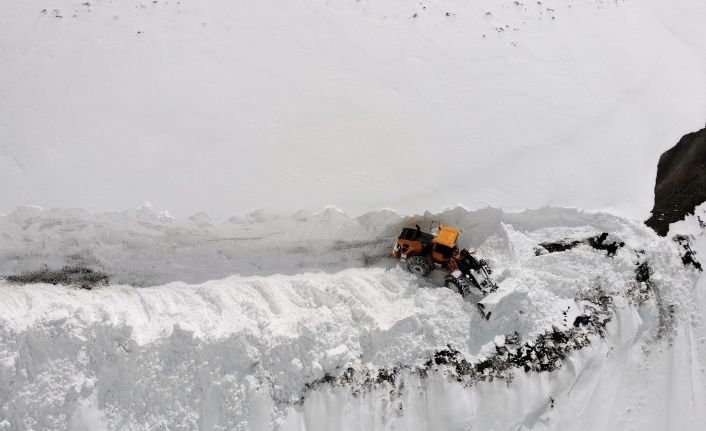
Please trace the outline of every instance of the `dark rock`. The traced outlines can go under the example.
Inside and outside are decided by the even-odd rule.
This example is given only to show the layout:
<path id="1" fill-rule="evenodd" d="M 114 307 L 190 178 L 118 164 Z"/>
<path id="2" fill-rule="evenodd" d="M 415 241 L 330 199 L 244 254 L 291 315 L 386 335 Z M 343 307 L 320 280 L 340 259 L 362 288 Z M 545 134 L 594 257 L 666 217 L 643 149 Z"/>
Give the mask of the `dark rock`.
<path id="1" fill-rule="evenodd" d="M 686 216 L 694 213 L 694 208 L 706 200 L 706 128 L 701 131 L 685 135 L 676 145 L 661 156 L 658 165 L 655 189 L 655 200 L 652 215 L 645 223 L 661 236 L 667 236 L 670 224 L 681 220 Z"/>
<path id="2" fill-rule="evenodd" d="M 539 245 L 545 250 L 550 253 L 558 252 L 562 252 L 573 249 L 577 246 L 583 242 L 579 240 L 559 240 L 561 241 L 540 243 Z M 534 254 L 538 255 L 542 254 L 540 250 L 536 250 Z"/>
<path id="3" fill-rule="evenodd" d="M 625 246 L 625 242 L 612 241 L 606 242 L 609 234 L 606 232 L 604 232 L 599 235 L 595 237 L 588 238 L 587 241 L 589 245 L 593 248 L 597 250 L 603 250 L 607 251 L 607 256 L 612 257 L 616 254 L 619 249 Z"/>
<path id="4" fill-rule="evenodd" d="M 685 266 L 693 266 L 696 270 L 701 271 L 703 270 L 700 262 L 695 257 L 697 253 L 693 250 L 691 248 L 689 237 L 682 235 L 677 235 L 672 239 L 676 242 L 681 246 L 685 253 L 682 256 L 682 261 Z"/>
<path id="5" fill-rule="evenodd" d="M 539 256 L 543 254 L 550 253 L 562 252 L 570 250 L 581 244 L 589 244 L 593 249 L 607 251 L 607 256 L 612 257 L 616 254 L 619 249 L 625 246 L 625 243 L 621 241 L 607 241 L 609 236 L 608 232 L 604 232 L 599 235 L 581 240 L 573 240 L 565 239 L 557 241 L 540 243 L 539 247 L 535 248 L 535 255 Z"/>
<path id="6" fill-rule="evenodd" d="M 650 276 L 652 275 L 652 271 L 647 261 L 644 261 L 637 266 L 635 270 L 635 278 L 638 283 L 646 283 L 650 281 Z"/>

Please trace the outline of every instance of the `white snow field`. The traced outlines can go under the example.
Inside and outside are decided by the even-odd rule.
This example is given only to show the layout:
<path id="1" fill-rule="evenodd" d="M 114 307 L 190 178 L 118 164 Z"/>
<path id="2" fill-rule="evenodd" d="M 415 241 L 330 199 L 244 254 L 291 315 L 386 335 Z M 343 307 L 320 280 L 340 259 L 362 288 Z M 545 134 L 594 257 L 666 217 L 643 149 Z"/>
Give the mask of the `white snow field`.
<path id="1" fill-rule="evenodd" d="M 706 114 L 706 5 L 703 0 L 541 0 L 341 1 L 313 0 L 204 1 L 184 0 L 17 0 L 4 3 L 0 18 L 0 185 L 0 212 L 30 203 L 48 207 L 79 207 L 100 210 L 132 208 L 147 200 L 182 217 L 201 210 L 221 219 L 265 207 L 284 212 L 335 205 L 356 215 L 385 207 L 409 214 L 422 208 L 437 211 L 457 203 L 473 209 L 489 205 L 515 211 L 552 205 L 600 210 L 647 219 L 658 156 L 685 134 L 703 128 Z"/>
<path id="2" fill-rule="evenodd" d="M 686 257 L 690 247 L 697 261 L 706 255 L 705 205 L 662 238 L 639 222 L 648 216 L 658 157 L 686 133 L 703 128 L 706 112 L 706 2 L 650 0 L 452 0 L 405 2 L 398 0 L 256 0 L 14 0 L 0 8 L 0 210 L 0 288 L 0 431 L 51 430 L 444 430 L 522 431 L 527 430 L 703 431 L 706 427 L 706 278 Z M 464 298 L 443 287 L 439 274 L 417 280 L 388 256 L 401 226 L 428 225 L 431 219 L 463 229 L 462 247 L 473 247 L 490 262 L 500 289 L 486 298 Z M 90 290 L 50 284 L 16 284 L 8 276 L 63 266 L 88 267 L 109 275 L 111 284 Z M 606 232 L 610 241 L 624 242 L 613 257 L 588 240 Z M 128 211 L 146 200 L 174 211 L 176 218 L 147 206 Z M 538 244 L 558 241 L 575 245 L 553 253 Z"/>
<path id="3" fill-rule="evenodd" d="M 0 430 L 173 430 L 180 429 L 227 430 L 702 430 L 706 421 L 706 329 L 702 320 L 706 309 L 706 282 L 701 272 L 682 263 L 680 245 L 657 235 L 642 224 L 609 215 L 554 208 L 517 213 L 457 210 L 405 219 L 385 211 L 352 219 L 336 211 L 286 217 L 258 212 L 244 219 L 210 224 L 202 217 L 183 222 L 143 208 L 135 212 L 93 214 L 85 211 L 48 211 L 26 208 L 0 218 L 4 262 L 13 247 L 17 260 L 28 256 L 51 263 L 63 252 L 75 263 L 78 245 L 95 267 L 107 269 L 102 258 L 119 263 L 107 272 L 143 274 L 154 250 L 164 251 L 165 268 L 179 268 L 178 249 L 165 251 L 179 239 L 218 236 L 281 231 L 285 246 L 277 249 L 266 236 L 237 244 L 242 258 L 251 250 L 260 257 L 270 244 L 269 257 L 284 268 L 300 267 L 300 273 L 274 274 L 265 258 L 261 275 L 237 275 L 196 283 L 172 282 L 145 288 L 115 284 L 90 291 L 65 286 L 0 284 Z M 393 241 L 383 233 L 410 222 L 427 223 L 431 218 L 463 227 L 465 242 L 479 242 L 478 254 L 489 259 L 500 286 L 492 316 L 486 321 L 476 307 L 477 298 L 462 299 L 433 279 L 419 280 L 380 255 L 364 269 L 354 256 L 378 250 L 374 238 L 387 239 L 386 254 Z M 523 342 L 534 343 L 546 330 L 573 331 L 575 317 L 591 313 L 590 291 L 607 297 L 605 334 L 588 334 L 590 345 L 570 351 L 553 372 L 524 371 L 520 366 L 500 371 L 491 379 L 485 370 L 472 381 L 460 377 L 455 367 L 427 361 L 443 349 L 455 349 L 469 364 L 478 364 L 512 342 L 506 336 L 517 333 Z M 537 243 L 566 239 L 583 239 L 604 232 L 626 243 L 612 258 L 584 243 L 564 252 L 538 252 Z M 198 277 L 223 271 L 212 247 L 188 248 L 188 254 L 204 268 Z M 690 236 L 697 254 L 706 247 L 699 221 L 695 217 L 674 226 L 675 232 Z M 636 266 L 647 261 L 651 270 L 648 283 L 636 282 Z M 324 227 L 328 229 L 310 249 L 305 240 Z M 339 267 L 327 261 L 327 251 L 339 253 Z M 306 244 L 295 252 L 286 252 L 288 241 Z M 128 238 L 138 238 L 143 247 L 135 250 Z M 352 233 L 369 241 L 346 242 Z M 45 253 L 33 248 L 45 241 Z"/>

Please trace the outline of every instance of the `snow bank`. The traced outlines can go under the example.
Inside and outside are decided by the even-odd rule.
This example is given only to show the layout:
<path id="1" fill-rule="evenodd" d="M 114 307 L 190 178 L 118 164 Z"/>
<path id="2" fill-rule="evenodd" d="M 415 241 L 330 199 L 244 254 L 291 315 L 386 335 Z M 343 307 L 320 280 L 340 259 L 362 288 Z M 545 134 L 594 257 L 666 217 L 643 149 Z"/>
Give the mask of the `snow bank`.
<path id="1" fill-rule="evenodd" d="M 645 226 L 609 216 L 548 209 L 538 212 L 504 215 L 494 210 L 498 228 L 483 241 L 481 253 L 490 258 L 506 299 L 501 310 L 485 321 L 472 298 L 466 301 L 431 280 L 418 280 L 403 270 L 382 263 L 363 269 L 283 275 L 235 276 L 193 285 L 179 282 L 145 288 L 115 285 L 92 291 L 45 285 L 0 285 L 0 415 L 4 429 L 238 429 L 249 430 L 410 429 L 516 429 L 698 430 L 705 419 L 700 411 L 706 391 L 703 313 L 705 309 L 703 276 L 682 263 L 678 243 L 660 238 Z M 464 387 L 441 369 L 424 376 L 405 372 L 356 395 L 353 386 L 319 383 L 349 367 L 374 373 L 400 365 L 415 367 L 449 344 L 472 363 L 490 356 L 507 335 L 516 331 L 526 341 L 553 327 L 570 328 L 583 307 L 576 297 L 598 285 L 614 298 L 605 340 L 595 336 L 590 347 L 571 353 L 558 372 L 526 374 L 518 369 L 512 382 L 495 380 Z M 584 244 L 569 251 L 536 255 L 538 242 L 594 235 L 610 225 L 611 234 L 627 243 L 613 258 Z M 651 278 L 647 300 L 640 305 L 627 293 L 636 286 L 635 267 L 640 261 L 650 262 Z M 459 209 L 441 215 L 470 225 L 473 218 Z M 489 222 L 476 230 L 489 233 L 490 216 L 474 219 Z M 256 223 L 266 227 L 273 219 L 267 216 Z"/>

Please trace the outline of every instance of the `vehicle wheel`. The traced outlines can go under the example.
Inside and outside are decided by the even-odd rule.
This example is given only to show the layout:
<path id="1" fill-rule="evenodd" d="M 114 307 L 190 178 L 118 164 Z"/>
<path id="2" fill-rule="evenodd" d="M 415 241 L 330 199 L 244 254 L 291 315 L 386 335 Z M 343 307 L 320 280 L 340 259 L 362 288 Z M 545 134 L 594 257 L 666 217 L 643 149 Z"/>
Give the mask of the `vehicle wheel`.
<path id="1" fill-rule="evenodd" d="M 459 294 L 464 297 L 470 293 L 470 292 L 466 283 L 465 280 L 459 279 L 451 275 L 445 277 L 445 286 L 454 292 Z"/>
<path id="2" fill-rule="evenodd" d="M 427 276 L 432 270 L 431 264 L 428 259 L 422 256 L 412 256 L 407 261 L 407 267 L 410 272 L 417 275 L 423 276 Z"/>

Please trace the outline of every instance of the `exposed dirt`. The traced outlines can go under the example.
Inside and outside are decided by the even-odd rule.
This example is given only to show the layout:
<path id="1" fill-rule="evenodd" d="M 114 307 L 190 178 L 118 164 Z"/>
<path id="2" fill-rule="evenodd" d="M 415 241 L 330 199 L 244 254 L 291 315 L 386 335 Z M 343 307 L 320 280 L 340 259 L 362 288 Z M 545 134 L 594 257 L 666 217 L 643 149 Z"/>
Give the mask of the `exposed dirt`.
<path id="1" fill-rule="evenodd" d="M 65 266 L 60 269 L 51 269 L 46 267 L 36 271 L 27 272 L 17 275 L 11 275 L 5 278 L 9 282 L 22 284 L 43 283 L 58 285 L 77 286 L 86 289 L 91 289 L 97 286 L 107 285 L 109 281 L 108 275 L 90 268 L 79 266 Z"/>

